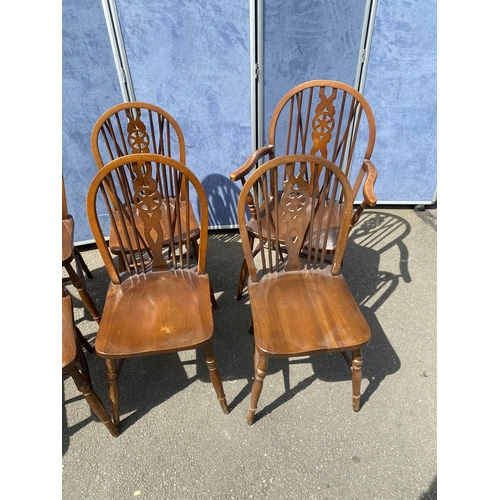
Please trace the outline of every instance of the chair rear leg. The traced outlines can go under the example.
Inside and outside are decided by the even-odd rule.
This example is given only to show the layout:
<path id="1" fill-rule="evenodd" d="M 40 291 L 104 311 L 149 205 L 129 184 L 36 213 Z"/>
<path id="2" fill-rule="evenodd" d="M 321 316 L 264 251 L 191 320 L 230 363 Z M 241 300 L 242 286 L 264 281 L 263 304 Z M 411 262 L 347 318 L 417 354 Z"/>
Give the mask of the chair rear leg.
<path id="1" fill-rule="evenodd" d="M 248 276 L 248 268 L 247 264 L 246 259 L 244 259 L 240 270 L 240 275 L 238 288 L 237 293 L 235 299 L 239 301 L 241 299 L 246 280 Z M 254 237 L 250 235 L 249 234 L 249 238 L 250 248 L 253 248 L 254 241 Z"/>
<path id="2" fill-rule="evenodd" d="M 243 260 L 240 272 L 240 276 L 239 281 L 237 293 L 235 297 L 236 300 L 241 300 L 242 295 L 248 273 L 248 267 L 246 261 L 247 260 Z"/>
<path id="3" fill-rule="evenodd" d="M 353 411 L 358 412 L 360 408 L 360 395 L 362 372 L 362 349 L 357 349 L 353 351 L 352 356 L 351 371 L 352 369 L 352 380 L 353 396 L 352 394 L 353 402 Z"/>
<path id="4" fill-rule="evenodd" d="M 215 357 L 212 346 L 211 344 L 207 344 L 204 348 L 205 351 L 206 363 L 208 367 L 211 380 L 213 386 L 215 390 L 220 404 L 224 414 L 228 414 L 229 410 L 226 399 L 219 371 L 217 367 Z"/>
<path id="5" fill-rule="evenodd" d="M 75 329 L 78 339 L 83 347 L 88 351 L 86 352 L 92 353 L 95 351 L 94 347 L 91 345 L 83 335 L 79 328 L 75 325 Z"/>
<path id="6" fill-rule="evenodd" d="M 73 268 L 70 263 L 64 266 L 69 276 L 72 283 L 76 288 L 84 305 L 91 314 L 95 321 L 99 324 L 100 322 L 101 316 L 94 302 L 88 293 L 83 283 L 78 274 Z"/>
<path id="7" fill-rule="evenodd" d="M 85 274 L 89 279 L 90 279 L 94 278 L 91 272 L 85 262 L 82 255 L 81 254 L 78 249 L 74 247 L 73 249 L 75 257 L 75 259 L 78 263 L 78 264 L 82 269 Z"/>
<path id="8" fill-rule="evenodd" d="M 218 304 L 216 299 L 215 296 L 210 278 L 210 275 L 209 277 L 210 293 L 210 297 L 213 310 L 218 308 Z M 195 260 L 196 259 L 198 258 L 199 246 L 197 241 L 191 241 L 192 248 L 193 250 Z"/>
<path id="9" fill-rule="evenodd" d="M 255 376 L 253 384 L 252 389 L 251 399 L 247 416 L 246 422 L 248 425 L 252 425 L 263 385 L 263 382 L 266 375 L 268 364 L 268 358 L 261 354 L 256 350 L 254 356 L 255 372 Z"/>
<path id="10" fill-rule="evenodd" d="M 213 309 L 217 309 L 218 308 L 218 304 L 216 300 L 212 285 L 210 278 L 209 276 L 210 294 L 211 302 Z"/>

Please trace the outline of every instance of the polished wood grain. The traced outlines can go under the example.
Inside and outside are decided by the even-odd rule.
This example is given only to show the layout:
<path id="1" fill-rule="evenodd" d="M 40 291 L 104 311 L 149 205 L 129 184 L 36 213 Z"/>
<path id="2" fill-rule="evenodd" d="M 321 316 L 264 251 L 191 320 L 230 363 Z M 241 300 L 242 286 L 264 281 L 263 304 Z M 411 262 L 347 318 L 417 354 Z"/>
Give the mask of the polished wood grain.
<path id="1" fill-rule="evenodd" d="M 348 179 L 341 169 L 328 160 L 317 156 L 296 154 L 276 158 L 265 163 L 252 173 L 244 185 L 238 202 L 238 220 L 245 259 L 249 273 L 248 289 L 253 321 L 255 349 L 254 361 L 255 374 L 247 423 L 252 424 L 268 366 L 268 358 L 313 355 L 334 352 L 342 352 L 352 371 L 353 395 L 353 410 L 359 411 L 362 358 L 362 349 L 370 339 L 370 329 L 340 271 L 352 217 L 353 191 Z M 257 237 L 253 238 L 247 228 L 248 217 L 254 218 Z M 335 251 L 331 258 L 326 257 L 333 236 L 336 243 Z M 260 200 L 259 209 L 248 215 L 256 206 L 253 200 Z M 279 186 L 283 186 L 280 200 L 277 204 Z M 257 240 L 257 246 L 253 247 L 253 239 Z"/>
<path id="2" fill-rule="evenodd" d="M 376 129 L 373 113 L 366 99 L 352 87 L 341 82 L 326 80 L 313 80 L 299 85 L 290 90 L 278 103 L 271 118 L 269 129 L 268 144 L 253 153 L 244 164 L 230 175 L 232 182 L 240 181 L 244 186 L 246 178 L 261 162 L 281 155 L 296 154 L 312 154 L 327 159 L 340 166 L 348 178 L 352 179 L 353 197 L 357 198 L 359 192 L 362 198 L 356 210 L 352 210 L 350 227 L 354 226 L 365 208 L 376 204 L 374 186 L 377 176 L 377 170 L 370 160 L 375 143 Z M 248 273 L 245 260 L 242 264 L 236 299 L 240 301 Z M 252 246 L 257 234 L 257 223 L 254 217 L 248 220 L 247 228 Z M 334 229 L 325 252 L 334 253 L 337 244 Z M 280 185 L 275 199 L 279 201 L 283 192 Z M 266 240 L 266 223 L 261 226 L 262 235 Z M 283 234 L 277 232 L 278 241 L 284 244 Z M 255 215 L 255 208 L 249 206 L 250 211 Z M 332 220 L 333 228 L 339 221 Z"/>
<path id="3" fill-rule="evenodd" d="M 84 274 L 89 278 L 93 277 L 80 252 L 74 245 L 74 219 L 68 212 L 64 180 L 64 176 L 62 179 L 62 266 L 66 271 L 67 277 L 63 278 L 63 283 L 71 283 L 76 289 L 84 305 L 98 324 L 100 322 L 101 314 L 92 298 L 86 288 Z M 72 266 L 75 262 L 75 267 Z"/>
<path id="4" fill-rule="evenodd" d="M 87 362 L 80 343 L 82 343 L 89 349 L 93 350 L 81 333 L 76 327 L 74 323 L 74 319 L 71 296 L 63 292 L 62 303 L 62 373 L 71 376 L 78 389 L 84 396 L 91 409 L 98 417 L 108 430 L 112 436 L 117 437 L 119 432 L 111 419 L 101 400 L 94 390 L 92 384 Z"/>
<path id="5" fill-rule="evenodd" d="M 89 187 L 87 199 L 87 213 L 96 244 L 111 279 L 95 344 L 96 354 L 106 360 L 109 395 L 112 407 L 113 421 L 118 426 L 120 421 L 118 381 L 124 359 L 203 348 L 212 383 L 224 413 L 229 411 L 212 347 L 214 328 L 210 298 L 210 282 L 205 269 L 208 234 L 208 204 L 202 185 L 193 173 L 184 165 L 178 161 L 163 155 L 141 153 L 120 157 L 101 168 Z M 111 249 L 104 236 L 103 225 L 107 220 L 115 230 L 115 248 Z M 200 220 L 199 225 L 191 213 L 191 193 L 196 193 Z M 192 238 L 198 238 L 197 253 L 192 255 Z M 115 254 L 121 255 L 122 264 L 118 264 Z M 159 177 L 163 180 L 160 188 Z"/>
<path id="6" fill-rule="evenodd" d="M 128 102 L 116 105 L 104 112 L 94 125 L 91 136 L 91 146 L 94 159 L 98 169 L 113 160 L 129 154 L 144 153 L 161 154 L 175 159 L 186 165 L 186 156 L 184 135 L 177 121 L 165 110 L 153 104 L 145 102 Z M 187 194 L 186 185 L 182 184 L 182 178 L 178 177 L 175 181 L 181 183 L 181 215 L 183 219 L 189 208 L 191 219 L 191 242 L 193 254 L 197 254 L 198 250 L 199 227 L 195 219 L 193 207 L 186 207 Z M 171 212 L 165 209 L 165 204 L 171 204 L 173 200 L 168 200 L 165 193 L 166 178 L 159 177 L 155 179 L 158 185 L 164 207 L 162 211 L 162 224 L 165 238 L 164 247 L 169 245 L 169 235 L 167 229 L 171 222 L 166 219 Z M 110 227 L 110 243 L 112 251 L 118 255 L 116 230 L 121 228 Z M 165 168 L 165 176 L 178 176 L 177 172 L 173 169 Z M 217 308 L 217 303 L 214 292 L 211 290 L 212 307 Z M 137 211 L 130 215 L 137 218 L 137 223 L 141 224 Z M 130 249 L 125 246 L 124 249 L 127 253 Z M 133 189 L 128 185 L 129 190 Z"/>

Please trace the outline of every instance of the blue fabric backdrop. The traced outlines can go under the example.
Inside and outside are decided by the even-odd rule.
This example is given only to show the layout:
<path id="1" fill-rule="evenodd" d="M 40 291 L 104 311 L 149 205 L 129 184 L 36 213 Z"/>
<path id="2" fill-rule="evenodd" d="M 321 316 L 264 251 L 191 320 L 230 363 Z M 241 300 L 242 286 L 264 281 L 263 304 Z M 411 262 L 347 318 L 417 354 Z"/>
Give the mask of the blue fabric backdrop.
<path id="1" fill-rule="evenodd" d="M 378 5 L 364 94 L 373 109 L 377 126 L 377 140 L 372 159 L 379 170 L 379 178 L 376 185 L 376 192 L 380 204 L 386 202 L 431 202 L 437 185 L 437 111 L 436 0 L 406 0 L 402 2 L 379 0 Z"/>
<path id="2" fill-rule="evenodd" d="M 366 0 L 291 0 L 265 0 L 264 5 L 264 133 L 263 142 L 267 143 L 268 126 L 275 106 L 287 91 L 305 81 L 316 79 L 331 79 L 354 85 L 360 48 Z"/>
<path id="3" fill-rule="evenodd" d="M 239 189 L 227 176 L 243 162 L 251 151 L 250 34 L 249 5 L 247 0 L 225 0 L 178 2 L 171 0 L 152 0 L 145 5 L 134 0 L 116 0 L 137 101 L 146 100 L 165 108 L 177 119 L 185 135 L 187 147 L 187 164 L 202 181 L 210 202 L 210 223 L 212 227 L 236 225 L 235 209 Z M 377 125 L 377 141 L 372 159 L 379 169 L 377 192 L 379 202 L 431 202 L 436 188 L 436 0 L 407 0 L 403 2 L 379 1 L 364 93 L 373 108 Z M 63 164 L 69 208 L 75 219 L 75 239 L 77 243 L 93 239 L 86 217 L 85 204 L 87 189 L 96 171 L 89 144 L 92 125 L 106 109 L 123 100 L 121 94 L 101 3 L 63 0 L 62 87 Z M 315 78 L 330 78 L 354 84 L 366 0 L 308 0 L 265 0 L 264 5 L 264 143 L 271 114 L 280 97 L 296 84 Z"/>
<path id="4" fill-rule="evenodd" d="M 239 189 L 229 179 L 229 174 L 243 162 L 251 151 L 250 39 L 249 0 L 221 0 L 180 2 L 169 0 L 149 0 L 146 9 L 142 3 L 132 0 L 116 0 L 136 98 L 151 102 L 167 110 L 178 122 L 184 134 L 187 146 L 186 165 L 196 174 L 202 183 L 209 199 L 210 213 L 209 226 L 236 226 L 236 202 Z"/>
<path id="5" fill-rule="evenodd" d="M 97 1 L 63 0 L 62 7 L 62 140 L 62 169 L 65 180 L 68 208 L 75 220 L 75 243 L 93 239 L 88 222 L 85 205 L 88 186 L 97 171 L 90 147 L 90 136 L 94 124 L 103 111 L 122 100 L 114 61 L 101 2 Z"/>

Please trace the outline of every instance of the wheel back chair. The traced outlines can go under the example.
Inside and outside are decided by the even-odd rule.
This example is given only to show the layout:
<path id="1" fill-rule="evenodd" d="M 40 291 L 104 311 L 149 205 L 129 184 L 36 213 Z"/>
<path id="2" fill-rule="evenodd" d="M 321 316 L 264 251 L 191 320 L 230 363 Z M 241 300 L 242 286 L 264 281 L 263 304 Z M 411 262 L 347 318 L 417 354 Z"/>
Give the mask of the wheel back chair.
<path id="1" fill-rule="evenodd" d="M 350 212 L 350 229 L 355 225 L 365 207 L 376 205 L 376 197 L 373 190 L 377 175 L 377 170 L 370 160 L 374 145 L 376 132 L 374 117 L 371 109 L 365 98 L 351 86 L 340 82 L 328 80 L 313 80 L 299 85 L 290 90 L 280 101 L 273 112 L 268 132 L 269 144 L 255 151 L 242 166 L 230 175 L 232 182 L 240 181 L 244 186 L 246 177 L 265 159 L 272 159 L 281 155 L 298 154 L 312 154 L 328 159 L 340 167 L 349 179 L 354 175 L 353 190 L 354 200 L 361 192 L 362 198 L 357 209 Z M 236 299 L 240 301 L 248 273 L 245 260 L 243 260 Z M 246 223 L 252 247 L 257 236 L 257 220 L 253 217 Z M 335 251 L 336 240 L 333 236 L 324 250 L 331 256 Z M 279 203 L 282 192 L 281 186 L 277 193 L 276 203 Z M 283 234 L 277 233 L 278 241 L 284 243 Z M 262 238 L 267 238 L 264 224 Z"/>
<path id="2" fill-rule="evenodd" d="M 176 159 L 185 166 L 186 162 L 185 141 L 181 128 L 177 122 L 169 113 L 157 106 L 146 102 L 129 102 L 116 105 L 106 111 L 95 123 L 91 136 L 91 146 L 94 159 L 99 170 L 108 162 L 125 155 L 139 153 L 151 153 L 164 155 Z M 197 223 L 192 206 L 188 210 L 193 219 L 191 225 L 194 231 L 190 241 L 192 248 L 189 249 L 195 256 L 198 252 L 199 226 L 196 230 Z M 167 198 L 165 188 L 165 179 L 159 177 L 155 179 L 164 204 L 172 204 L 173 200 Z M 181 182 L 182 178 L 178 177 L 175 182 L 180 182 L 180 193 L 183 204 L 180 208 L 183 212 L 187 198 L 186 185 Z M 115 230 L 111 227 L 110 238 L 110 245 L 113 252 L 122 258 L 117 246 Z M 178 175 L 175 171 L 166 167 L 166 176 L 173 176 Z M 211 299 L 213 307 L 218 308 L 215 296 L 211 288 Z M 162 218 L 172 211 L 162 210 Z M 161 223 L 166 227 L 170 222 L 165 220 Z M 130 251 L 125 245 L 125 256 Z M 168 246 L 169 242 L 165 240 L 164 245 Z M 125 266 L 121 261 L 122 270 Z M 133 217 L 139 217 L 136 212 Z"/>
<path id="3" fill-rule="evenodd" d="M 354 411 L 359 411 L 362 357 L 362 349 L 368 342 L 371 335 L 369 326 L 354 299 L 340 270 L 352 218 L 354 194 L 348 179 L 341 169 L 328 160 L 318 156 L 297 154 L 278 157 L 263 164 L 251 174 L 241 190 L 238 205 L 238 220 L 245 259 L 249 271 L 248 290 L 254 328 L 255 353 L 254 358 L 255 374 L 247 420 L 248 425 L 252 424 L 268 366 L 268 357 L 292 357 L 334 352 L 342 352 L 352 372 L 352 398 Z M 336 245 L 335 252 L 329 261 L 325 257 L 333 241 Z M 247 230 L 248 219 L 254 221 L 255 234 Z M 256 239 L 258 252 L 252 246 Z"/>
<path id="4" fill-rule="evenodd" d="M 106 360 L 108 385 L 113 421 L 118 428 L 119 421 L 118 379 L 124 359 L 200 348 L 204 349 L 211 380 L 224 414 L 229 412 L 212 346 L 213 326 L 209 279 L 205 269 L 208 234 L 208 205 L 202 185 L 193 173 L 179 161 L 163 155 L 140 153 L 117 158 L 100 169 L 90 185 L 87 198 L 87 213 L 96 244 L 111 280 L 95 342 L 96 354 Z M 109 247 L 105 239 L 106 220 L 114 230 L 115 240 Z M 191 199 L 192 195 L 197 196 L 200 213 L 200 223 L 193 217 Z M 194 239 L 199 239 L 196 256 L 192 257 L 190 249 Z M 113 256 L 121 254 L 121 265 Z"/>
<path id="5" fill-rule="evenodd" d="M 83 394 L 91 409 L 99 418 L 114 438 L 118 436 L 118 431 L 112 421 L 101 400 L 94 390 L 92 384 L 85 355 L 82 349 L 82 344 L 90 353 L 95 351 L 84 337 L 74 322 L 74 316 L 71 297 L 63 287 L 62 300 L 62 374 L 71 376 L 79 391 Z"/>
<path id="6" fill-rule="evenodd" d="M 74 219 L 68 212 L 64 180 L 64 175 L 62 178 L 62 267 L 66 270 L 67 276 L 62 279 L 63 284 L 68 282 L 74 285 L 84 305 L 88 310 L 96 322 L 99 323 L 101 315 L 85 286 L 85 278 L 83 272 L 89 278 L 93 277 L 80 252 L 74 245 Z M 75 261 L 75 267 L 72 266 Z"/>

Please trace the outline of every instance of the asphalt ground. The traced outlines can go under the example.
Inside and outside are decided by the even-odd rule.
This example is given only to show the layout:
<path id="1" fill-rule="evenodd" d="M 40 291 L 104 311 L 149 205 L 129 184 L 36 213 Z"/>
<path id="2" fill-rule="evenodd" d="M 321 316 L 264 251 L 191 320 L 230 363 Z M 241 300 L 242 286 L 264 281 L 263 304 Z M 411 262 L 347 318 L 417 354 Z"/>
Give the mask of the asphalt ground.
<path id="1" fill-rule="evenodd" d="M 342 271 L 371 328 L 372 338 L 364 353 L 361 405 L 359 413 L 352 412 L 350 372 L 341 354 L 271 360 L 253 426 L 245 425 L 253 375 L 253 337 L 249 335 L 250 307 L 246 293 L 239 303 L 234 298 L 243 255 L 237 230 L 210 231 L 207 266 L 219 305 L 213 312 L 215 327 L 214 348 L 231 412 L 223 415 L 209 378 L 202 352 L 196 351 L 126 360 L 120 378 L 120 436 L 114 439 L 92 412 L 70 378 L 62 378 L 62 498 L 66 500 L 183 499 L 406 499 L 425 500 L 437 498 L 437 208 L 376 207 L 365 212 L 349 238 Z M 89 246 L 80 249 L 95 278 L 86 280 L 87 288 L 101 311 L 109 279 L 96 248 Z M 76 324 L 92 344 L 98 328 L 71 285 L 67 287 L 73 298 Z M 94 388 L 109 410 L 104 360 L 86 353 Z"/>

